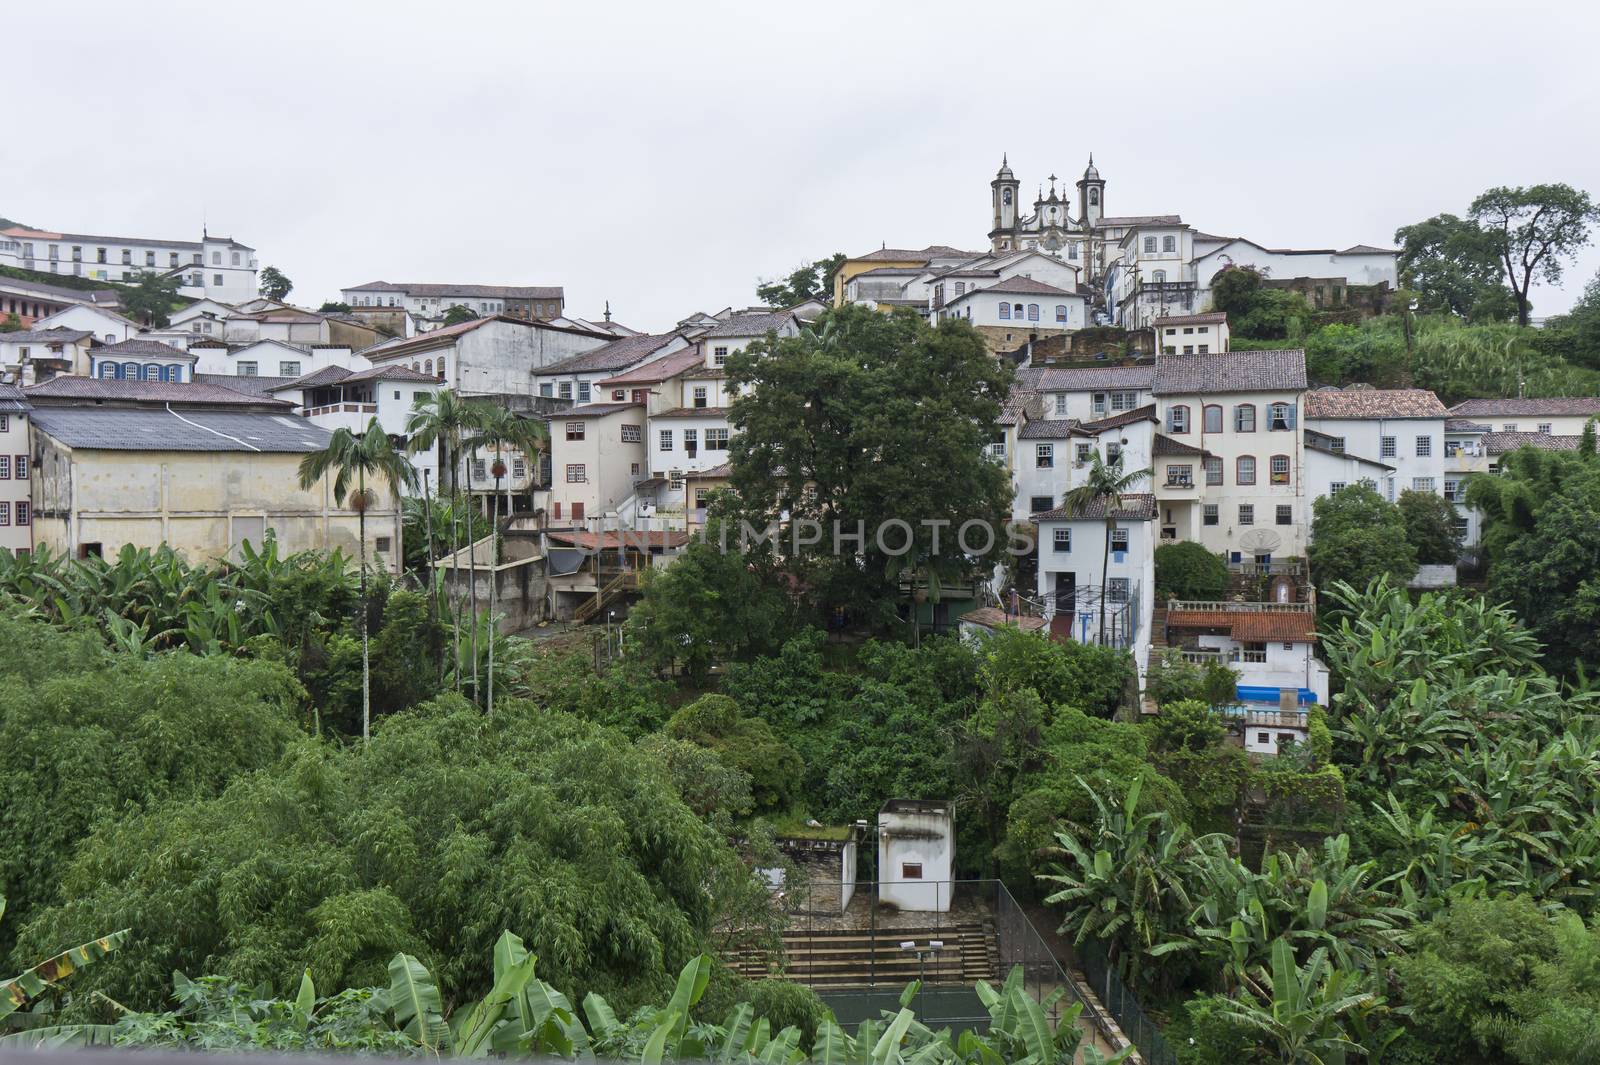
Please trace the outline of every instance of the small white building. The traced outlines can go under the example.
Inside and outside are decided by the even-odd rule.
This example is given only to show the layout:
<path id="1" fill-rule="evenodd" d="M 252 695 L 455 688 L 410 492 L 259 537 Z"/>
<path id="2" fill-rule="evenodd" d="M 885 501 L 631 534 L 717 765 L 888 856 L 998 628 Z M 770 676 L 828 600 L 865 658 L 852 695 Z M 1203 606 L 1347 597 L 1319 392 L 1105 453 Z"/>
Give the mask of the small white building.
<path id="1" fill-rule="evenodd" d="M 12 384 L 2 384 L 0 388 L 0 549 L 15 555 L 25 555 L 33 549 L 34 541 L 30 495 L 32 467 L 29 418 L 30 405 L 21 389 Z"/>
<path id="2" fill-rule="evenodd" d="M 1192 277 L 1200 293 L 1200 306 L 1209 306 L 1212 283 L 1217 274 L 1231 267 L 1250 268 L 1274 283 L 1293 283 L 1295 288 L 1304 292 L 1314 307 L 1337 307 L 1349 303 L 1351 286 L 1370 286 L 1394 290 L 1398 284 L 1397 250 L 1358 245 L 1343 249 L 1270 249 L 1242 237 L 1212 242 L 1192 263 Z"/>
<path id="3" fill-rule="evenodd" d="M 1107 511 L 1104 499 L 1077 510 L 1063 505 L 1032 516 L 1037 529 L 1037 591 L 1053 637 L 1122 648 L 1132 651 L 1141 677 L 1147 667 L 1152 628 L 1154 581 L 1154 541 L 1151 530 L 1156 516 L 1155 496 L 1147 492 L 1124 494 L 1121 507 Z"/>
<path id="4" fill-rule="evenodd" d="M 1494 432 L 1542 433 L 1555 436 L 1580 435 L 1589 419 L 1600 418 L 1600 397 L 1553 397 L 1529 399 L 1519 398 L 1465 400 L 1448 409 L 1449 417 L 1485 424 Z"/>
<path id="5" fill-rule="evenodd" d="M 1151 323 L 1157 337 L 1158 351 L 1163 354 L 1205 354 L 1229 350 L 1231 337 L 1226 314 L 1221 312 L 1206 313 L 1158 318 Z"/>
<path id="6" fill-rule="evenodd" d="M 612 335 L 507 317 L 480 318 L 408 338 L 383 343 L 361 351 L 374 365 L 395 362 L 436 378 L 463 395 L 535 395 L 537 382 L 545 369 L 577 355 L 597 349 L 615 340 Z"/>
<path id="7" fill-rule="evenodd" d="M 1437 494 L 1443 490 L 1445 478 L 1445 422 L 1450 413 L 1432 391 L 1421 389 L 1378 389 L 1353 387 L 1344 389 L 1324 388 L 1308 392 L 1304 398 L 1305 427 L 1323 437 L 1317 442 L 1331 451 L 1347 453 L 1392 468 L 1377 485 L 1381 494 L 1392 502 L 1405 490 Z M 1343 486 L 1337 480 L 1331 486 L 1313 481 L 1308 487 L 1309 501 Z"/>
<path id="8" fill-rule="evenodd" d="M 121 314 L 108 308 L 77 305 L 65 308 L 38 320 L 34 329 L 61 328 L 91 332 L 100 343 L 112 344 L 136 338 L 144 331 L 144 327 Z"/>
<path id="9" fill-rule="evenodd" d="M 947 801 L 892 799 L 884 804 L 877 817 L 879 901 L 903 911 L 944 912 L 950 910 L 953 890 L 954 832 L 952 805 Z"/>
<path id="10" fill-rule="evenodd" d="M 552 475 L 548 519 L 552 525 L 583 526 L 585 522 L 609 516 L 614 518 L 620 505 L 634 495 L 636 484 L 644 478 L 646 417 L 644 406 L 631 403 L 595 403 L 574 407 L 550 417 L 550 437 Z"/>
<path id="11" fill-rule="evenodd" d="M 90 365 L 89 352 L 98 345 L 93 333 L 88 331 L 58 327 L 33 329 L 0 334 L 0 371 L 12 384 L 33 384 L 63 373 L 88 375 Z"/>

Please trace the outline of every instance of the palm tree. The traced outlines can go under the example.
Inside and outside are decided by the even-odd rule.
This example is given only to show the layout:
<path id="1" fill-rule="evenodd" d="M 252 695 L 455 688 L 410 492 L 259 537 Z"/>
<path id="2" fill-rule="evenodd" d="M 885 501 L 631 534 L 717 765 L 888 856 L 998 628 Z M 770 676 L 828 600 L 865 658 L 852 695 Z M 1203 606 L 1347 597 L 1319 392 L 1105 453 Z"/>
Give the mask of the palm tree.
<path id="1" fill-rule="evenodd" d="M 461 400 L 455 390 L 445 389 L 417 395 L 406 423 L 406 430 L 409 435 L 408 449 L 413 453 L 429 448 L 437 448 L 442 490 L 444 486 L 444 471 L 448 470 L 452 503 L 451 512 L 451 553 L 453 562 L 459 547 L 456 522 L 459 463 L 463 437 L 471 427 L 474 412 L 471 405 Z M 461 619 L 458 599 L 457 615 L 454 627 L 455 689 L 460 690 L 461 665 L 460 630 Z"/>
<path id="2" fill-rule="evenodd" d="M 1101 578 L 1099 639 L 1102 644 L 1105 638 L 1105 602 L 1110 546 L 1118 512 L 1123 509 L 1125 496 L 1153 472 L 1148 468 L 1123 472 L 1120 454 L 1109 463 L 1104 461 L 1099 451 L 1095 451 L 1083 483 L 1065 493 L 1062 503 L 1072 515 L 1093 516 L 1092 512 L 1099 511 L 1105 523 L 1104 547 Z"/>
<path id="3" fill-rule="evenodd" d="M 472 451 L 493 446 L 495 455 L 492 470 L 495 481 L 491 512 L 491 574 L 488 640 L 488 688 L 486 708 L 493 712 L 495 618 L 498 580 L 498 504 L 500 481 L 507 471 L 502 452 L 507 446 L 519 451 L 536 466 L 549 432 L 542 422 L 521 418 L 504 408 L 485 406 L 476 412 L 477 431 L 465 445 Z M 508 480 L 506 492 L 508 519 L 512 511 L 510 486 Z"/>
<path id="4" fill-rule="evenodd" d="M 358 535 L 360 622 L 362 649 L 362 735 L 365 743 L 370 737 L 370 673 L 365 535 L 366 512 L 372 501 L 367 485 L 368 476 L 387 483 L 392 496 L 398 500 L 403 487 L 415 488 L 418 479 L 415 469 L 373 417 L 359 436 L 344 428 L 335 430 L 326 448 L 306 455 L 298 467 L 301 487 L 308 490 L 330 472 L 336 473 L 331 491 L 335 505 L 342 505 L 346 496 L 351 494 L 352 506 L 358 513 Z M 352 479 L 355 483 L 355 493 L 351 493 Z"/>

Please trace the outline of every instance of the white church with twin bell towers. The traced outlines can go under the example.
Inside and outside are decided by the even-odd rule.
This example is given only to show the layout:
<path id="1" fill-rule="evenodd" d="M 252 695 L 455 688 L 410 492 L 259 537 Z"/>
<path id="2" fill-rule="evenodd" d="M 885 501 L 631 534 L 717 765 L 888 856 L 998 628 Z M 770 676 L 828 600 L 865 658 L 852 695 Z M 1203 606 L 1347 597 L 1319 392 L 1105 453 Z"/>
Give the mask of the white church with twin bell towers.
<path id="1" fill-rule="evenodd" d="M 989 233 L 992 251 L 1043 250 L 1081 268 L 1086 281 L 1102 276 L 1109 260 L 1114 259 L 1126 225 L 1138 220 L 1105 217 L 1105 184 L 1091 156 L 1082 177 L 1076 183 L 1076 198 L 1067 195 L 1064 181 L 1058 192 L 1056 175 L 1050 174 L 1048 194 L 1041 184 L 1029 215 L 1022 212 L 1020 184 L 1005 158 L 992 184 L 992 227 Z"/>

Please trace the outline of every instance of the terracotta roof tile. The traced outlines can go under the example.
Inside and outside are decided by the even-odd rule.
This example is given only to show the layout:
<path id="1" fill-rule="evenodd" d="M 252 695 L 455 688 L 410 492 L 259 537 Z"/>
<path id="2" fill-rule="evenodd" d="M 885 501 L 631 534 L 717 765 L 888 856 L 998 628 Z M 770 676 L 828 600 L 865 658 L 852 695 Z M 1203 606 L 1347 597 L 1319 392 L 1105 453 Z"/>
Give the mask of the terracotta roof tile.
<path id="1" fill-rule="evenodd" d="M 1448 409 L 1452 415 L 1467 417 L 1502 416 L 1534 416 L 1541 415 L 1564 416 L 1581 416 L 1600 415 L 1600 397 L 1550 397 L 1542 398 L 1468 399 Z"/>
<path id="2" fill-rule="evenodd" d="M 1153 391 L 1157 395 L 1177 395 L 1201 393 L 1263 391 L 1292 392 L 1303 391 L 1307 385 L 1304 349 L 1282 350 L 1236 351 L 1191 355 L 1162 355 L 1157 358 Z"/>
<path id="3" fill-rule="evenodd" d="M 1318 389 L 1307 394 L 1304 401 L 1304 418 L 1355 418 L 1359 419 L 1402 418 L 1443 419 L 1449 412 L 1432 391 L 1423 389 Z"/>
<path id="4" fill-rule="evenodd" d="M 1036 523 L 1086 519 L 1099 519 L 1150 520 L 1156 516 L 1156 506 L 1153 493 L 1133 493 L 1122 495 L 1122 506 L 1108 514 L 1104 498 L 1092 500 L 1089 505 L 1077 510 L 1070 510 L 1065 506 L 1034 514 L 1031 520 Z"/>
<path id="5" fill-rule="evenodd" d="M 1235 640 L 1253 642 L 1308 642 L 1315 637 L 1315 615 L 1309 611 L 1296 611 L 1168 610 L 1167 625 L 1184 628 L 1224 629 Z"/>

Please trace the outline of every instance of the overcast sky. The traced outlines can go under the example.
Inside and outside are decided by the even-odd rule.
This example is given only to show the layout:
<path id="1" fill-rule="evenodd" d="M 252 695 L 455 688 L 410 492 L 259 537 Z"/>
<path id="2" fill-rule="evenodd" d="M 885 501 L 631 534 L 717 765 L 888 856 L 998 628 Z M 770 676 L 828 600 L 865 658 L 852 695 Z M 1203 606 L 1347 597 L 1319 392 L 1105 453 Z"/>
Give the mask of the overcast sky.
<path id="1" fill-rule="evenodd" d="M 569 314 L 597 317 L 608 299 L 618 321 L 657 330 L 693 311 L 754 303 L 754 283 L 835 251 L 943 243 L 981 249 L 989 224 L 989 187 L 1004 151 L 1028 194 L 1051 173 L 1076 181 L 1091 150 L 1106 181 L 1108 213 L 1179 213 L 1195 227 L 1276 246 L 1388 245 L 1397 226 L 1465 206 L 1486 186 L 1566 181 L 1600 196 L 1600 10 L 1590 3 L 1164 3 L 953 3 L 588 2 L 174 3 L 79 0 L 71 5 L 7 2 L 0 23 L 7 54 L 5 139 L 0 140 L 0 215 L 54 230 L 194 240 L 203 225 L 246 242 L 295 281 L 294 301 L 315 306 L 345 286 L 373 280 L 565 285 Z M 1591 247 L 1557 288 L 1535 291 L 1535 314 L 1564 311 L 1600 265 Z"/>

